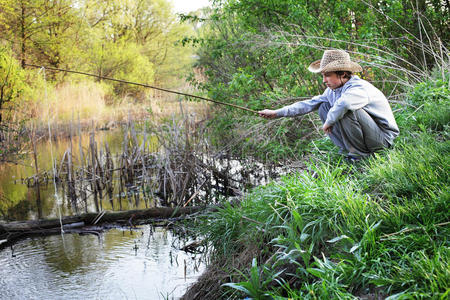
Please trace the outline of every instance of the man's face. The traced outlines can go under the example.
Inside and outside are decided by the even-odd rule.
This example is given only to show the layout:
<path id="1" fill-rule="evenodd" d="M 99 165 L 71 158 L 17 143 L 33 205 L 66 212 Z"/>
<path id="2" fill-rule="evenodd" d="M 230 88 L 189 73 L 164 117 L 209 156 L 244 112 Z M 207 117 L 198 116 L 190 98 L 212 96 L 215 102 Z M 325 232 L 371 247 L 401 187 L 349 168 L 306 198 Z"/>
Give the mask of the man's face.
<path id="1" fill-rule="evenodd" d="M 328 72 L 326 73 L 322 73 L 323 77 L 323 83 L 325 83 L 330 89 L 334 89 L 338 88 L 343 85 L 343 82 L 339 76 L 334 72 Z"/>

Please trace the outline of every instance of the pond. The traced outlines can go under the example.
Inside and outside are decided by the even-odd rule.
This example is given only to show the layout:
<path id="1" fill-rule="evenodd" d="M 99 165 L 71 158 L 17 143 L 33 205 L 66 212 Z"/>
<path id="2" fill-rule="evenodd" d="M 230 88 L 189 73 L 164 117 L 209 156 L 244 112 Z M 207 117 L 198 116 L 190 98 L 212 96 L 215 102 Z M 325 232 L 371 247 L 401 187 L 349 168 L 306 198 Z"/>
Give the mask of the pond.
<path id="1" fill-rule="evenodd" d="M 190 240 L 177 237 L 172 230 L 144 225 L 132 231 L 124 229 L 112 229 L 105 231 L 98 236 L 94 235 L 64 234 L 23 240 L 0 252 L 0 299 L 176 299 L 183 295 L 188 285 L 194 282 L 205 267 L 201 255 L 194 255 L 180 250 L 181 246 Z M 33 220 L 78 214 L 86 211 L 93 212 L 98 211 L 89 195 L 86 207 L 75 207 L 73 202 L 69 200 L 62 184 L 53 184 L 52 180 L 38 186 L 27 186 L 25 179 L 31 177 L 36 173 L 32 153 L 28 153 L 19 164 L 0 164 L 0 220 Z M 60 161 L 70 144 L 70 139 L 41 140 L 37 145 L 39 171 L 52 171 L 52 161 Z M 121 149 L 125 129 L 121 128 L 111 131 L 95 131 L 95 139 L 98 145 L 108 144 L 112 153 L 118 153 Z M 146 208 L 149 203 L 144 201 L 137 203 L 126 198 L 119 200 L 115 191 L 113 204 L 105 195 L 101 199 L 101 210 L 138 209 Z M 72 138 L 73 158 L 79 157 L 79 141 L 77 135 Z M 85 152 L 89 143 L 89 133 L 81 133 L 81 145 Z"/>
<path id="2" fill-rule="evenodd" d="M 109 131 L 97 131 L 93 134 L 86 132 L 76 135 L 71 139 L 43 140 L 37 144 L 36 149 L 40 184 L 34 184 L 36 171 L 32 152 L 28 153 L 22 161 L 16 165 L 12 164 L 0 164 L 0 221 L 31 220 L 81 214 L 87 212 L 111 211 L 148 208 L 160 205 L 184 205 L 187 201 L 191 204 L 209 204 L 215 201 L 218 195 L 233 196 L 252 186 L 262 184 L 286 171 L 279 167 L 268 166 L 251 159 L 237 159 L 221 154 L 204 152 L 204 148 L 192 146 L 192 140 L 187 143 L 181 139 L 187 135 L 176 132 L 159 144 L 162 138 L 142 132 L 134 132 L 136 142 L 134 147 L 124 146 L 124 139 L 131 135 L 127 127 Z M 67 150 L 72 148 L 72 161 L 73 193 L 70 192 L 68 181 Z M 91 156 L 95 158 L 95 169 L 90 165 Z M 57 177 L 58 182 L 53 182 L 53 173 L 60 173 Z M 177 144 L 171 144 L 166 140 L 176 140 Z M 92 148 L 96 150 L 95 155 L 91 154 Z M 195 195 L 193 202 L 188 199 Z M 90 147 L 94 139 L 95 147 Z M 108 156 L 112 157 L 108 165 Z"/>
<path id="3" fill-rule="evenodd" d="M 24 240 L 0 252 L 0 299 L 20 300 L 25 299 L 177 299 L 183 295 L 188 285 L 194 282 L 204 269 L 205 265 L 200 254 L 192 254 L 179 250 L 185 241 L 177 237 L 171 230 L 146 225 L 135 231 L 115 229 L 105 231 L 101 236 L 69 234 Z"/>
<path id="4" fill-rule="evenodd" d="M 78 212 L 88 211 L 95 212 L 95 207 L 92 201 L 87 202 L 88 206 L 81 209 L 68 201 L 66 191 L 59 185 L 55 186 L 50 178 L 46 184 L 42 184 L 37 187 L 29 187 L 23 180 L 33 176 L 36 172 L 32 153 L 27 153 L 24 158 L 17 164 L 0 164 L 0 219 L 13 220 L 32 220 L 44 218 L 57 218 L 59 210 L 62 215 L 71 215 Z M 66 138 L 51 140 L 46 139 L 37 143 L 37 156 L 39 171 L 47 171 L 52 172 L 52 162 L 56 161 L 57 169 L 64 154 L 70 146 L 70 139 Z M 117 153 L 121 147 L 123 139 L 123 128 L 119 128 L 115 130 L 95 132 L 95 139 L 98 145 L 103 145 L 107 143 L 113 153 Z M 80 153 L 79 149 L 80 141 L 77 135 L 72 140 L 73 156 L 76 164 Z M 89 133 L 84 131 L 81 135 L 81 144 L 85 153 L 89 143 Z M 113 210 L 110 203 L 105 196 L 101 201 L 102 208 Z M 127 209 L 130 205 L 128 201 L 123 201 L 123 209 Z M 140 207 L 134 205 L 130 208 L 145 208 L 144 202 Z"/>

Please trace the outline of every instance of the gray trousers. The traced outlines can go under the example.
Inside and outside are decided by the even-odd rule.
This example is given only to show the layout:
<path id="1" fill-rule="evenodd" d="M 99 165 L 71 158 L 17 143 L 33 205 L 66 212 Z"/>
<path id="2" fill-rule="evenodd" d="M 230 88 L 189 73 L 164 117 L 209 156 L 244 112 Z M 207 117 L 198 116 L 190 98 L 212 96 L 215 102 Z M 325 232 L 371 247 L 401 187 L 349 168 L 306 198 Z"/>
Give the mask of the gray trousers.
<path id="1" fill-rule="evenodd" d="M 361 156 L 367 156 L 377 151 L 391 146 L 391 144 L 388 140 L 386 135 L 379 127 L 369 114 L 364 109 L 360 109 L 355 111 L 348 111 L 339 121 L 335 123 L 329 136 L 333 143 L 344 151 Z M 320 106 L 318 110 L 319 115 L 323 123 L 326 121 L 328 112 L 331 107 L 328 102 L 324 102 Z"/>

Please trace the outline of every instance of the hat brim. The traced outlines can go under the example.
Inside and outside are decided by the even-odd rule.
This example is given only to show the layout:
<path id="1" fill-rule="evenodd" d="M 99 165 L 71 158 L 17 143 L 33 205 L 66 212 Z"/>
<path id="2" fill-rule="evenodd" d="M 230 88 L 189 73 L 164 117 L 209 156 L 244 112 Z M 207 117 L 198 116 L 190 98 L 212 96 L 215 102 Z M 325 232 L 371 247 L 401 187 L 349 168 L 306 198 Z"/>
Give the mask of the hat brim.
<path id="1" fill-rule="evenodd" d="M 320 71 L 320 64 L 321 60 L 317 60 L 310 64 L 310 66 L 308 68 L 309 71 L 315 73 L 321 72 Z"/>
<path id="2" fill-rule="evenodd" d="M 320 65 L 321 60 L 317 60 L 310 64 L 308 68 L 309 71 L 315 73 L 323 73 L 337 71 L 349 71 L 353 73 L 360 72 L 363 70 L 361 66 L 357 63 L 351 61 L 347 62 L 338 61 L 334 61 L 328 64 L 323 68 L 321 70 Z"/>

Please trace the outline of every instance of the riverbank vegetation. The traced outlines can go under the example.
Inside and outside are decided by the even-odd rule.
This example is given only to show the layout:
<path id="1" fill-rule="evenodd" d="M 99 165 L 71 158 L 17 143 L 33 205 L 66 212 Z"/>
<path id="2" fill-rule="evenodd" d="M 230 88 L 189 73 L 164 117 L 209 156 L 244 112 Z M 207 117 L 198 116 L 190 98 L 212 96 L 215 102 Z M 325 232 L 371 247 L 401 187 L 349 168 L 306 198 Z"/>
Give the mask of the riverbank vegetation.
<path id="1" fill-rule="evenodd" d="M 311 115 L 293 119 L 274 120 L 263 123 L 250 116 L 223 108 L 223 113 L 214 117 L 216 143 L 231 142 L 233 153 L 251 154 L 263 159 L 282 162 L 301 159 L 310 161 L 304 171 L 288 175 L 267 185 L 256 188 L 243 197 L 240 207 L 227 206 L 199 220 L 193 230 L 204 236 L 214 259 L 207 272 L 187 293 L 183 298 L 271 299 L 446 299 L 450 293 L 449 252 L 449 143 L 448 138 L 450 93 L 448 43 L 449 7 L 441 2 L 377 1 L 249 1 L 217 1 L 201 42 L 199 65 L 204 68 L 207 81 L 198 85 L 209 91 L 210 96 L 256 109 L 277 108 L 323 91 L 320 77 L 307 71 L 307 65 L 321 57 L 324 49 L 333 48 L 346 49 L 365 69 L 359 76 L 372 82 L 384 92 L 390 101 L 401 132 L 393 149 L 379 153 L 357 165 L 350 165 L 344 162 L 331 142 L 320 134 L 318 119 Z"/>
<path id="2" fill-rule="evenodd" d="M 346 49 L 354 59 L 363 66 L 364 71 L 358 75 L 370 81 L 383 91 L 392 103 L 403 100 L 405 94 L 411 87 L 429 77 L 432 72 L 448 68 L 449 16 L 449 7 L 441 2 L 409 1 L 391 0 L 385 1 L 288 1 L 245 0 L 241 1 L 215 1 L 208 17 L 204 19 L 199 38 L 194 38 L 190 41 L 196 45 L 199 58 L 197 64 L 204 72 L 206 80 L 197 83 L 211 98 L 244 106 L 257 110 L 268 108 L 275 109 L 322 93 L 325 88 L 320 77 L 309 72 L 307 68 L 311 62 L 320 59 L 324 49 L 333 48 Z M 263 122 L 257 117 L 221 106 L 214 109 L 219 111 L 211 122 L 216 145 L 226 141 L 228 148 L 238 155 L 253 154 L 265 160 L 300 160 L 305 148 L 311 139 L 320 137 L 319 118 L 313 114 L 297 118 Z"/>
<path id="3" fill-rule="evenodd" d="M 278 181 L 256 189 L 244 197 L 239 207 L 226 206 L 199 223 L 197 227 L 213 250 L 214 264 L 185 297 L 209 297 L 267 299 L 382 299 L 446 299 L 450 290 L 449 284 L 449 208 L 450 199 L 448 174 L 450 163 L 448 134 L 450 98 L 449 87 L 449 73 L 445 80 L 434 79 L 418 84 L 404 99 L 409 105 L 396 116 L 403 131 L 394 149 L 378 154 L 356 166 L 344 163 L 335 156 L 326 158 L 320 151 L 330 149 L 330 143 L 314 143 L 320 147 L 313 154 L 305 172 L 288 175 Z M 439 106 L 439 113 L 427 108 Z"/>
<path id="4" fill-rule="evenodd" d="M 208 199 L 213 185 L 222 181 L 228 184 L 231 177 L 218 178 L 215 160 L 249 157 L 286 166 L 307 161 L 303 171 L 286 175 L 280 179 L 253 189 L 242 197 L 239 207 L 225 202 L 219 210 L 195 221 L 194 233 L 205 238 L 201 246 L 208 246 L 212 263 L 208 271 L 185 295 L 186 299 L 242 298 L 267 299 L 447 299 L 450 289 L 449 257 L 449 106 L 449 6 L 442 1 L 367 0 L 363 1 L 218 0 L 201 16 L 182 16 L 183 23 L 176 22 L 164 0 L 117 1 L 96 1 L 0 0 L 2 7 L 0 11 L 0 65 L 1 161 L 5 152 L 21 152 L 24 127 L 31 124 L 32 132 L 56 119 L 66 121 L 94 118 L 106 122 L 124 119 L 131 109 L 137 113 L 162 109 L 151 104 L 160 101 L 166 113 L 168 107 L 158 94 L 123 84 L 88 80 L 79 76 L 27 68 L 29 64 L 81 70 L 100 75 L 168 87 L 194 87 L 216 100 L 228 102 L 253 109 L 275 108 L 321 93 L 324 88 L 320 76 L 307 72 L 308 64 L 320 58 L 325 48 L 344 48 L 365 70 L 359 75 L 381 89 L 391 102 L 401 133 L 393 147 L 355 165 L 345 163 L 331 142 L 320 133 L 320 122 L 314 114 L 290 119 L 262 120 L 257 116 L 217 105 L 207 122 L 172 119 L 151 133 L 158 137 L 163 159 L 152 167 L 160 174 L 155 184 L 147 184 L 149 197 L 162 191 L 167 205 L 193 205 L 203 184 L 211 186 L 203 199 Z M 121 172 L 134 171 L 137 179 L 145 178 L 148 164 L 139 151 L 150 150 L 132 134 L 125 133 L 135 144 L 123 143 Z M 200 167 L 210 167 L 202 179 L 190 155 L 203 155 L 207 150 L 214 154 L 214 160 L 197 160 Z M 188 71 L 194 49 L 198 57 L 189 85 L 178 77 Z M 92 141 L 91 170 L 106 160 L 95 158 L 97 146 Z M 81 188 L 72 194 L 75 202 L 83 197 Z M 243 168 L 239 179 L 256 175 Z M 72 168 L 72 152 L 67 152 L 65 163 Z M 236 195 L 242 192 L 229 189 L 223 195 Z M 201 134 L 205 144 L 199 144 L 196 134 Z M 227 172 L 234 168 L 230 162 L 226 167 Z M 138 190 L 130 182 L 127 188 Z"/>

